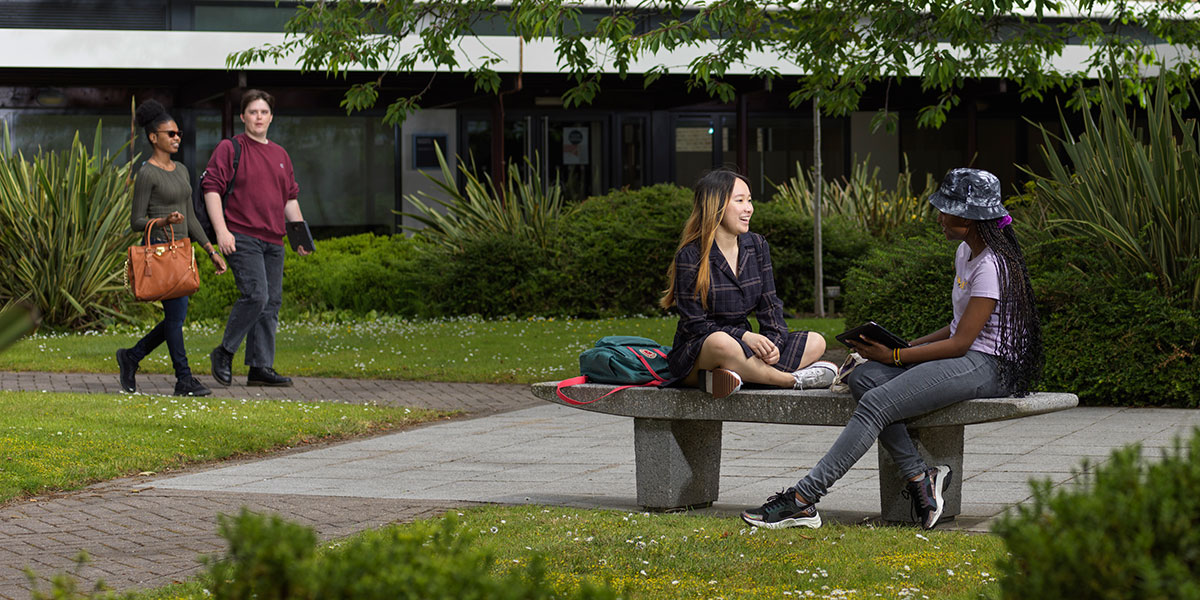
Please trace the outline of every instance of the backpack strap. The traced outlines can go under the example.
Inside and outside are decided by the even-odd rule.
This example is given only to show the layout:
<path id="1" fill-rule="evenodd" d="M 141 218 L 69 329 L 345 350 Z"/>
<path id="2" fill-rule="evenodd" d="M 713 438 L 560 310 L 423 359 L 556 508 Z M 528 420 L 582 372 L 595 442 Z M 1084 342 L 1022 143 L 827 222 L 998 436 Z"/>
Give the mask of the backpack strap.
<path id="1" fill-rule="evenodd" d="M 569 378 L 559 382 L 556 387 L 556 393 L 559 398 L 566 403 L 577 406 L 589 404 L 600 400 L 626 389 L 638 387 L 654 387 L 661 386 L 665 381 L 661 380 L 653 381 L 642 384 L 636 384 L 620 386 L 601 396 L 593 400 L 587 401 L 581 401 L 575 400 L 567 396 L 563 391 L 564 388 L 585 383 L 587 383 L 586 375 L 577 377 Z"/>
<path id="2" fill-rule="evenodd" d="M 650 365 L 647 360 L 643 357 L 639 351 L 631 346 L 625 346 L 643 365 L 646 369 L 655 379 L 654 383 L 661 385 L 666 379 L 657 373 Z M 667 355 L 657 348 L 650 348 L 649 350 L 657 354 L 666 360 Z"/>
<path id="3" fill-rule="evenodd" d="M 232 189 L 237 176 L 240 162 L 241 145 L 235 137 L 228 138 L 231 142 L 234 151 L 232 159 L 232 174 L 221 197 L 222 201 L 222 207 L 224 207 L 225 201 Z"/>

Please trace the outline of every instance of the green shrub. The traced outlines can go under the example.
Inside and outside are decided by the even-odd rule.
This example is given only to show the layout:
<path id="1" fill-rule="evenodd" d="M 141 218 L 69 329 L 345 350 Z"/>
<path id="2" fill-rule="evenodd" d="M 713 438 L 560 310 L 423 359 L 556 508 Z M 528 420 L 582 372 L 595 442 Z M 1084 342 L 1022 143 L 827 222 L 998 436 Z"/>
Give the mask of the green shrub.
<path id="1" fill-rule="evenodd" d="M 563 289 L 561 311 L 587 317 L 655 312 L 658 300 L 667 286 L 666 273 L 677 247 L 683 225 L 691 211 L 692 192 L 671 184 L 660 184 L 635 190 L 622 190 L 585 200 L 562 224 L 559 246 L 562 255 L 563 273 L 568 282 Z"/>
<path id="2" fill-rule="evenodd" d="M 220 276 L 216 275 L 211 260 L 201 259 L 202 253 L 197 252 L 197 261 L 200 274 L 200 286 L 198 291 L 190 297 L 188 308 L 188 320 L 193 321 L 207 319 L 212 319 L 222 321 L 226 318 L 232 305 L 239 296 L 232 271 L 228 270 Z M 285 261 L 284 289 L 286 294 L 288 282 L 286 270 L 288 266 Z M 288 304 L 285 298 L 284 306 Z"/>
<path id="3" fill-rule="evenodd" d="M 1055 487 L 1048 481 L 1032 482 L 1033 499 L 1000 519 L 995 528 L 1007 545 L 1008 556 L 1000 561 L 1002 597 L 1017 599 L 1169 599 L 1200 598 L 1200 529 L 1194 525 L 1200 520 L 1200 431 L 1195 431 L 1185 448 L 1179 442 L 1158 461 L 1144 460 L 1137 444 L 1114 452 L 1109 461 L 1095 466 L 1084 463 L 1080 486 Z"/>
<path id="4" fill-rule="evenodd" d="M 286 316 L 312 312 L 343 311 L 361 315 L 372 311 L 409 316 L 428 313 L 428 297 L 423 287 L 429 284 L 419 268 L 420 256 L 431 247 L 420 239 L 401 235 L 379 236 L 370 233 L 318 241 L 318 251 L 302 258 L 289 248 L 285 248 L 284 301 L 280 312 Z M 216 277 L 211 261 L 204 260 L 201 265 L 201 289 L 191 300 L 188 313 L 191 319 L 225 319 L 233 303 L 239 297 L 232 271 Z"/>
<path id="5" fill-rule="evenodd" d="M 453 517 L 403 528 L 389 528 L 368 532 L 319 552 L 315 550 L 316 537 L 309 528 L 243 510 L 237 518 L 221 516 L 220 533 L 229 543 L 229 550 L 221 559 L 209 562 L 210 591 L 216 600 L 271 600 L 349 598 L 360 600 L 487 598 L 501 600 L 597 599 L 617 597 L 611 589 L 585 585 L 569 590 L 556 590 L 546 578 L 542 560 L 538 557 L 525 566 L 507 570 L 504 574 L 494 574 L 492 553 L 474 533 L 459 530 Z"/>
<path id="6" fill-rule="evenodd" d="M 319 241 L 316 254 L 300 258 L 288 249 L 285 261 L 283 316 L 333 310 L 365 315 L 371 311 L 408 316 L 503 315 L 581 316 L 586 317 L 655 313 L 683 225 L 691 209 L 691 191 L 667 183 L 633 191 L 623 190 L 585 200 L 574 213 L 563 217 L 556 242 L 545 249 L 534 239 L 503 232 L 479 232 L 459 238 L 455 245 L 430 243 L 421 233 L 412 237 L 365 234 Z M 807 309 L 813 301 L 812 221 L 779 203 L 758 204 L 752 227 L 770 241 L 777 290 L 788 308 Z M 852 263 L 873 241 L 846 219 L 831 216 L 824 225 L 826 285 L 838 285 Z M 190 305 L 190 318 L 224 320 L 238 295 L 232 273 L 215 277 L 210 261 L 201 261 L 202 286 Z"/>
<path id="7" fill-rule="evenodd" d="M 607 195 L 588 199 L 562 225 L 562 251 L 565 276 L 571 281 L 562 300 L 564 312 L 585 316 L 655 312 L 658 300 L 667 285 L 666 272 L 677 248 L 683 225 L 691 211 L 692 191 L 670 184 L 662 184 L 636 190 L 614 191 Z M 764 202 L 756 204 L 751 230 L 763 235 L 770 245 L 777 292 L 787 309 L 806 310 L 813 305 L 813 222 L 784 203 Z M 826 285 L 838 285 L 854 260 L 873 243 L 869 235 L 844 218 L 829 217 L 823 225 Z"/>
<path id="8" fill-rule="evenodd" d="M 346 310 L 356 314 L 364 314 L 373 311 L 402 315 L 415 315 L 424 311 L 426 295 L 418 286 L 423 280 L 418 270 L 419 257 L 426 246 L 419 238 L 409 238 L 403 235 L 381 236 L 363 234 L 320 241 L 320 251 L 304 257 L 288 253 L 284 285 L 288 301 L 309 311 Z"/>
<path id="9" fill-rule="evenodd" d="M 42 152 L 28 160 L 19 152 L 12 151 L 6 124 L 0 160 L 0 278 L 0 306 L 24 299 L 38 309 L 45 324 L 52 327 L 79 328 L 93 327 L 122 314 L 120 308 L 127 296 L 123 291 L 123 267 L 127 249 L 137 238 L 128 230 L 132 192 L 129 164 L 118 164 L 116 155 L 101 156 L 100 125 L 97 129 L 93 149 L 89 152 L 76 134 L 69 150 L 62 152 Z"/>
<path id="10" fill-rule="evenodd" d="M 771 202 L 756 205 L 751 228 L 765 237 L 770 246 L 773 270 L 777 293 L 787 309 L 798 311 L 810 311 L 814 303 L 814 284 L 813 219 L 797 213 L 786 204 Z M 868 233 L 859 228 L 851 219 L 832 215 L 822 221 L 822 235 L 824 256 L 823 271 L 825 286 L 840 286 L 852 266 L 875 242 Z"/>
<path id="11" fill-rule="evenodd" d="M 847 274 L 843 290 L 845 319 L 848 326 L 874 320 L 907 339 L 923 336 L 948 325 L 952 317 L 950 291 L 954 276 L 953 258 L 957 244 L 948 242 L 930 226 L 918 234 L 871 249 Z"/>
<path id="12" fill-rule="evenodd" d="M 429 274 L 427 293 L 431 316 L 476 314 L 487 317 L 567 314 L 569 310 L 557 299 L 567 281 L 555 263 L 555 257 L 550 251 L 541 249 L 534 240 L 496 232 L 463 240 L 461 249 L 440 249 L 424 254 L 419 263 L 421 271 Z"/>
<path id="13" fill-rule="evenodd" d="M 1085 240 L 1065 238 L 1032 245 L 1031 274 L 1038 298 L 1047 359 L 1043 374 L 1043 388 L 1072 391 L 1091 405 L 1141 406 L 1147 405 L 1195 408 L 1200 405 L 1200 363 L 1197 359 L 1200 340 L 1200 320 L 1194 312 L 1186 309 L 1186 297 L 1174 302 L 1162 296 L 1152 275 L 1136 278 L 1108 271 L 1106 261 Z"/>

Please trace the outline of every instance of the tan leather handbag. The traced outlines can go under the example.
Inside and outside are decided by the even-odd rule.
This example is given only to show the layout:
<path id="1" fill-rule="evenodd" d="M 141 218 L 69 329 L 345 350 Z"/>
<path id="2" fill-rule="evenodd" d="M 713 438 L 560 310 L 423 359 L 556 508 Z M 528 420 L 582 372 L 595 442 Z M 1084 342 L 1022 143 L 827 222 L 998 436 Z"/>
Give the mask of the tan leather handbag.
<path id="1" fill-rule="evenodd" d="M 173 299 L 194 294 L 199 288 L 199 276 L 190 237 L 175 239 L 173 226 L 169 225 L 170 231 L 170 241 L 159 244 L 150 244 L 150 233 L 155 220 L 151 220 L 146 227 L 143 244 L 128 247 L 128 256 L 125 264 L 126 282 L 138 301 L 156 301 Z"/>

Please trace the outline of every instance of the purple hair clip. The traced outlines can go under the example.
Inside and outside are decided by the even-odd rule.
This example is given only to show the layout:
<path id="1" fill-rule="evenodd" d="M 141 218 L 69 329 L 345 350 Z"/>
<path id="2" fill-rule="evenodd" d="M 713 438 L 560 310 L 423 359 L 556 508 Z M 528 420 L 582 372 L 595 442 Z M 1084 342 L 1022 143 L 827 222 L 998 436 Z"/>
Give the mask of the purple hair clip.
<path id="1" fill-rule="evenodd" d="M 997 220 L 996 225 L 997 229 L 1002 229 L 1007 226 L 1011 224 L 1013 220 L 1011 215 L 1005 215 Z"/>

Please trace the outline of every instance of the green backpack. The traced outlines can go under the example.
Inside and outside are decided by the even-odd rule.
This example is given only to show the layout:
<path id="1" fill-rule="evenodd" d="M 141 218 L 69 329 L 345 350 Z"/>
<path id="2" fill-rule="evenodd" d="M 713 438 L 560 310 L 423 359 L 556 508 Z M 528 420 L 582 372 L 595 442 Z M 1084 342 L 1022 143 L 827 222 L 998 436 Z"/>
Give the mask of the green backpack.
<path id="1" fill-rule="evenodd" d="M 671 347 L 663 346 L 651 339 L 635 336 L 606 336 L 596 341 L 594 347 L 586 350 L 579 357 L 581 376 L 564 380 L 557 385 L 557 396 L 565 402 L 576 405 L 590 403 L 629 387 L 664 385 L 673 379 L 668 368 L 668 355 Z M 616 384 L 622 386 L 590 402 L 579 402 L 568 397 L 562 392 L 563 388 L 584 383 Z"/>

